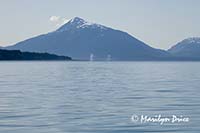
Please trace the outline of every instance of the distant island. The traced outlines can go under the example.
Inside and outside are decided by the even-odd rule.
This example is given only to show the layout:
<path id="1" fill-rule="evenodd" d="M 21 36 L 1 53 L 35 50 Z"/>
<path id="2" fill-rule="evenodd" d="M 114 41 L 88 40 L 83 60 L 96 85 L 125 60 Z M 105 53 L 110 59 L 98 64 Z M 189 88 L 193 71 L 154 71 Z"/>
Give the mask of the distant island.
<path id="1" fill-rule="evenodd" d="M 0 49 L 0 61 L 5 60 L 72 60 L 71 57 L 63 56 L 59 56 L 54 54 L 44 53 L 28 52 L 22 52 L 19 50 L 6 50 Z"/>

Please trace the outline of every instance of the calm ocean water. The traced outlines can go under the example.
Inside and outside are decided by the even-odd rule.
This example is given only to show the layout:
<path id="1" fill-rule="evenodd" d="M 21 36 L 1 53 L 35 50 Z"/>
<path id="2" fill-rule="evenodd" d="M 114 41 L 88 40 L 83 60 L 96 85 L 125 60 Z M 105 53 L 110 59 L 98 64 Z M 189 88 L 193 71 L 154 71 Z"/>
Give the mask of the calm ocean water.
<path id="1" fill-rule="evenodd" d="M 71 133 L 75 132 L 86 133 L 139 133 L 147 132 L 170 133 L 199 133 L 200 129 L 200 62 L 0 62 L 0 133 Z M 162 125 L 157 122 L 141 122 L 141 116 L 155 117 L 160 115 L 170 119 L 174 115 L 181 118 L 189 118 L 189 122 L 166 122 Z"/>

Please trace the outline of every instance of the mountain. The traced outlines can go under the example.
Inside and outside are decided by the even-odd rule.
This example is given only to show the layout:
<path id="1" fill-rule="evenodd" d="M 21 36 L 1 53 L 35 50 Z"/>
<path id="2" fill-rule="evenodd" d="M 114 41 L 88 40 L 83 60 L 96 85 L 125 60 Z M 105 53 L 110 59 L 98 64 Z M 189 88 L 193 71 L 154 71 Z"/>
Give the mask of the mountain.
<path id="1" fill-rule="evenodd" d="M 0 49 L 0 60 L 71 60 L 71 58 L 70 57 L 62 56 L 58 56 L 53 54 L 43 53 L 38 53 L 26 52 L 22 52 L 18 50 L 4 50 Z"/>
<path id="2" fill-rule="evenodd" d="M 75 17 L 55 31 L 47 34 L 45 34 L 32 38 L 26 40 L 18 43 L 12 46 L 6 47 L 6 49 L 18 49 L 23 51 L 40 52 L 47 52 L 56 54 L 60 55 L 64 55 L 72 57 L 74 59 L 87 60 L 92 57 L 92 59 L 97 60 L 105 60 L 108 58 L 112 60 L 161 60 L 169 58 L 169 54 L 163 50 L 153 48 L 149 46 L 143 42 L 133 37 L 127 33 L 122 31 L 113 29 L 99 24 L 93 23 L 88 22 L 79 17 Z"/>
<path id="3" fill-rule="evenodd" d="M 187 58 L 200 59 L 200 37 L 194 37 L 192 38 L 188 38 L 182 41 L 171 47 L 168 51 L 168 52 L 177 57 Z"/>

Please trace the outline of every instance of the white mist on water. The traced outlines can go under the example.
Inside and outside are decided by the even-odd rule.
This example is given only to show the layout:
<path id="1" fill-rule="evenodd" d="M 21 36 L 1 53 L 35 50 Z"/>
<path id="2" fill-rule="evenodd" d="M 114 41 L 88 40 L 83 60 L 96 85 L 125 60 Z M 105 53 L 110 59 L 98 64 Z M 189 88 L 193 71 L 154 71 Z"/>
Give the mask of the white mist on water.
<path id="1" fill-rule="evenodd" d="M 111 61 L 111 55 L 107 55 L 106 61 Z"/>
<path id="2" fill-rule="evenodd" d="M 94 55 L 92 54 L 90 54 L 90 61 L 94 61 Z"/>

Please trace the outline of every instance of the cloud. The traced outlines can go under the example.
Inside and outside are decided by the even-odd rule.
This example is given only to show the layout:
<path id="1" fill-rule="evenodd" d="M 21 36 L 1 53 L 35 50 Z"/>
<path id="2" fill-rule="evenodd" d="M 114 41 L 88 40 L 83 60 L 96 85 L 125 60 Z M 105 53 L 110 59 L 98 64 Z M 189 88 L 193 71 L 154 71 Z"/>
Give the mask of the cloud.
<path id="1" fill-rule="evenodd" d="M 69 21 L 69 19 L 67 18 L 63 18 L 59 16 L 51 16 L 49 19 L 49 21 L 53 23 L 53 25 L 54 23 L 56 27 L 58 27 L 62 25 L 63 25 Z"/>
<path id="2" fill-rule="evenodd" d="M 62 18 L 62 22 L 61 25 L 65 24 L 65 23 L 69 22 L 70 19 L 66 18 Z"/>
<path id="3" fill-rule="evenodd" d="M 51 16 L 49 20 L 49 21 L 54 22 L 59 22 L 61 18 L 59 17 L 61 16 Z"/>

